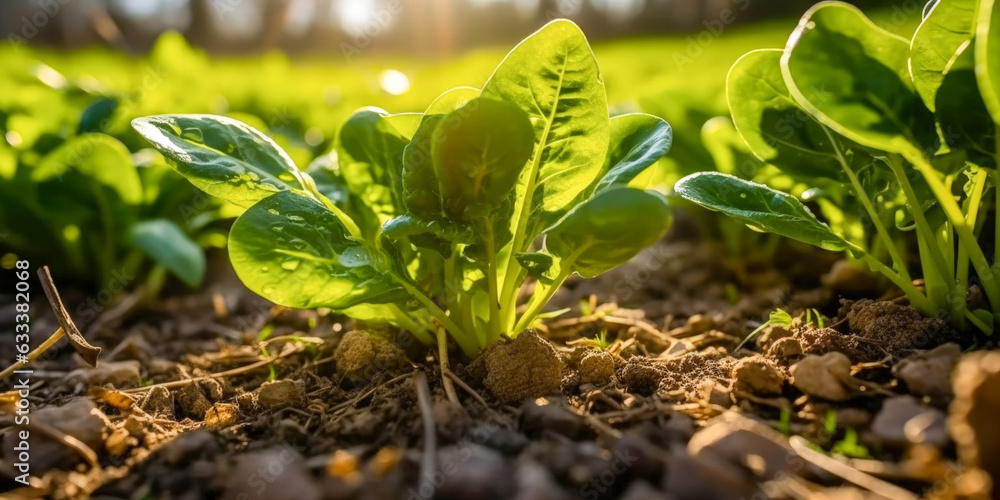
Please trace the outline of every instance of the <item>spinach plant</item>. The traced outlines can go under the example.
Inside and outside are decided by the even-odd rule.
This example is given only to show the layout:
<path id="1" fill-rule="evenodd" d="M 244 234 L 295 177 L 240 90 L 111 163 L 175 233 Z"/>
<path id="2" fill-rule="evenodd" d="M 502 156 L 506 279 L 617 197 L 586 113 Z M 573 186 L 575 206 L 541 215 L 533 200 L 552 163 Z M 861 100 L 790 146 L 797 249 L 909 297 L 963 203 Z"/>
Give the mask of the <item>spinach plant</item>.
<path id="1" fill-rule="evenodd" d="M 698 173 L 682 179 L 674 188 L 680 196 L 727 215 L 761 231 L 779 234 L 830 250 L 849 252 L 900 287 L 914 307 L 927 314 L 946 316 L 957 328 L 971 326 L 990 333 L 1000 309 L 999 244 L 990 257 L 978 237 L 997 203 L 986 194 L 997 185 L 995 124 L 1000 123 L 1000 105 L 995 88 L 1000 79 L 998 9 L 991 0 L 936 0 L 927 5 L 922 23 L 910 41 L 877 27 L 856 8 L 841 2 L 820 2 L 806 13 L 782 50 L 756 50 L 745 55 L 731 68 L 726 91 L 734 123 L 753 154 L 796 180 L 821 186 L 837 200 L 827 218 L 854 212 L 863 223 L 858 231 L 835 231 L 817 219 L 799 199 L 787 193 L 721 173 Z M 905 246 L 905 232 L 916 232 L 923 286 L 914 283 Z M 977 278 L 988 303 L 966 299 L 972 277 Z"/>
<path id="2" fill-rule="evenodd" d="M 514 336 L 530 326 L 559 287 L 573 274 L 592 278 L 626 261 L 662 236 L 672 220 L 668 204 L 662 195 L 628 185 L 669 150 L 672 129 L 661 119 L 640 113 L 609 118 L 606 94 L 597 63 L 582 31 L 572 22 L 557 19 L 513 48 L 481 90 L 462 86 L 442 94 L 424 113 L 389 114 L 376 108 L 360 109 L 343 124 L 334 150 L 301 171 L 267 136 L 235 120 L 209 115 L 166 115 L 134 119 L 133 126 L 198 188 L 247 209 L 234 223 L 229 239 L 229 255 L 239 277 L 251 290 L 279 304 L 298 308 L 326 307 L 361 320 L 390 323 L 407 329 L 426 343 L 434 342 L 433 317 L 470 357 L 505 334 Z M 527 279 L 536 284 L 519 314 L 519 295 Z"/>

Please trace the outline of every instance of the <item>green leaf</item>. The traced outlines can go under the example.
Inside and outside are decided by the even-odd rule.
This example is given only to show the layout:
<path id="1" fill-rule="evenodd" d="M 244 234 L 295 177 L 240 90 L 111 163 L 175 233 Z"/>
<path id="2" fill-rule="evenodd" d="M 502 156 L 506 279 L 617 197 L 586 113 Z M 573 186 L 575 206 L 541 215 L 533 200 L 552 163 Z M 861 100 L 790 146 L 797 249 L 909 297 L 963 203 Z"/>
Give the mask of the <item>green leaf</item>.
<path id="1" fill-rule="evenodd" d="M 289 189 L 304 190 L 303 179 L 290 158 L 267 136 L 247 125 L 227 117 L 208 115 L 160 115 L 138 118 L 132 121 L 133 128 L 156 148 L 190 182 L 207 193 L 242 207 L 247 207 L 277 192 Z"/>
<path id="2" fill-rule="evenodd" d="M 444 115 L 435 115 L 425 115 L 411 142 L 404 148 L 403 159 L 402 184 L 403 188 L 403 203 L 408 211 L 422 218 L 431 219 L 440 218 L 443 214 L 440 186 L 431 153 L 435 129 L 444 119 Z"/>
<path id="3" fill-rule="evenodd" d="M 151 257 L 155 262 L 168 270 L 193 289 L 199 287 L 203 281 L 206 267 L 206 259 L 203 250 L 174 222 L 164 219 L 155 219 L 137 222 L 130 227 L 130 237 L 133 245 Z"/>
<path id="4" fill-rule="evenodd" d="M 111 97 L 100 97 L 92 102 L 82 113 L 76 134 L 107 132 L 108 126 L 108 122 L 113 116 L 119 105 L 118 99 Z"/>
<path id="5" fill-rule="evenodd" d="M 543 227 L 566 211 L 582 192 L 590 186 L 600 172 L 607 154 L 609 139 L 609 121 L 606 92 L 596 60 L 582 31 L 572 21 L 554 20 L 523 41 L 509 53 L 484 86 L 481 96 L 514 104 L 528 115 L 534 127 L 535 143 L 532 159 L 522 179 L 514 214 L 518 219 L 531 215 L 536 221 L 526 235 L 527 242 Z"/>
<path id="6" fill-rule="evenodd" d="M 946 72 L 962 46 L 968 44 L 974 35 L 977 0 L 932 0 L 928 5 L 929 10 L 914 34 L 910 44 L 909 65 L 914 87 L 929 110 L 935 111 L 935 101 Z"/>
<path id="7" fill-rule="evenodd" d="M 838 179 L 843 175 L 835 147 L 826 128 L 803 110 L 791 95 L 781 71 L 781 50 L 764 49 L 750 52 L 739 59 L 730 70 L 727 82 L 727 96 L 734 123 L 752 152 L 763 161 L 776 166 L 789 175 L 804 179 L 820 177 Z"/>
<path id="8" fill-rule="evenodd" d="M 352 239 L 336 215 L 314 200 L 290 191 L 285 191 L 258 202 L 237 219 L 233 226 L 229 241 L 229 255 L 237 275 L 250 290 L 280 305 L 301 308 L 328 307 L 339 311 L 360 304 L 391 303 L 406 300 L 407 294 L 363 243 Z"/>
<path id="9" fill-rule="evenodd" d="M 398 113 L 384 116 L 383 120 L 399 133 L 403 138 L 408 139 L 413 137 L 423 118 L 423 113 Z"/>
<path id="10" fill-rule="evenodd" d="M 524 167 L 532 152 L 534 134 L 531 123 L 525 113 L 513 105 L 497 100 L 478 98 L 448 114 L 434 130 L 431 150 L 436 176 L 440 185 L 440 194 L 445 214 L 456 220 L 471 221 L 489 217 L 512 192 Z"/>
<path id="11" fill-rule="evenodd" d="M 936 114 L 942 136 L 947 145 L 953 149 L 960 148 L 966 150 L 969 160 L 980 166 L 993 168 L 995 164 L 995 144 L 996 126 L 980 94 L 969 89 L 975 89 L 977 84 L 972 44 L 962 47 L 947 70 L 936 97 L 938 106 Z"/>
<path id="12" fill-rule="evenodd" d="M 72 138 L 44 157 L 40 163 L 31 172 L 31 180 L 36 183 L 62 177 L 71 169 L 79 172 L 114 191 L 125 203 L 133 205 L 141 203 L 143 192 L 138 172 L 126 147 L 118 140 L 103 134 L 83 134 Z"/>
<path id="13" fill-rule="evenodd" d="M 424 113 L 426 115 L 447 114 L 465 105 L 470 101 L 481 96 L 481 90 L 471 87 L 456 87 L 447 91 L 434 100 Z"/>
<path id="14" fill-rule="evenodd" d="M 808 10 L 789 39 L 781 61 L 782 71 L 786 85 L 798 104 L 823 124 L 863 146 L 884 151 L 899 153 L 937 149 L 933 117 L 913 88 L 908 69 L 909 47 L 908 41 L 876 26 L 856 8 L 843 2 L 823 2 Z"/>
<path id="15" fill-rule="evenodd" d="M 354 113 L 342 127 L 338 137 L 337 148 L 340 171 L 349 189 L 358 196 L 361 201 L 379 215 L 382 221 L 403 212 L 402 191 L 402 161 L 403 151 L 408 141 L 401 133 L 392 126 L 385 111 L 377 108 L 365 108 Z"/>
<path id="16" fill-rule="evenodd" d="M 744 180 L 730 175 L 714 172 L 703 172 L 690 175 L 678 181 L 674 188 L 676 194 L 705 208 L 723 213 L 758 231 L 774 233 L 811 244 L 832 251 L 842 251 L 849 248 L 848 243 L 822 223 L 795 197 L 760 184 Z"/>
<path id="17" fill-rule="evenodd" d="M 378 216 L 353 193 L 349 189 L 345 180 L 340 173 L 336 150 L 318 157 L 310 163 L 305 172 L 311 178 L 320 194 L 324 195 L 333 203 L 347 214 L 360 227 L 362 234 L 373 239 L 381 224 Z"/>
<path id="18" fill-rule="evenodd" d="M 980 0 L 977 22 L 975 45 L 975 64 L 978 83 L 980 93 L 996 124 L 1000 124 L 1000 4 L 992 0 Z"/>
<path id="19" fill-rule="evenodd" d="M 603 191 L 576 206 L 552 228 L 546 232 L 545 250 L 561 260 L 560 266 L 571 266 L 572 270 L 584 277 L 589 278 L 597 276 L 624 263 L 661 238 L 671 224 L 671 210 L 665 198 L 657 193 L 624 187 L 620 187 Z"/>
<path id="20" fill-rule="evenodd" d="M 627 184 L 668 152 L 672 143 L 672 131 L 670 125 L 660 118 L 648 114 L 636 113 L 617 116 L 610 120 L 610 136 L 608 153 L 598 178 L 598 182 L 588 190 L 588 195 L 618 186 Z"/>

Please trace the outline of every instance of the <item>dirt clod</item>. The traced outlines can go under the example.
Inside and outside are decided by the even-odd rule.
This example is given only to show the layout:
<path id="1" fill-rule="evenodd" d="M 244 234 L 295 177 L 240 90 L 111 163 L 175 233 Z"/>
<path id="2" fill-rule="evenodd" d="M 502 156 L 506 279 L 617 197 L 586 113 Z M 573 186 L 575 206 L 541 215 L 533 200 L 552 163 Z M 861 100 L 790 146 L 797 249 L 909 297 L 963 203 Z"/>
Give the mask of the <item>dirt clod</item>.
<path id="1" fill-rule="evenodd" d="M 380 373 L 397 373 L 409 366 L 409 362 L 402 350 L 382 334 L 363 330 L 356 330 L 345 333 L 334 353 L 334 357 L 337 364 L 338 371 L 354 381 L 366 381 Z"/>
<path id="2" fill-rule="evenodd" d="M 581 378 L 581 383 L 585 384 L 604 385 L 610 382 L 614 374 L 614 355 L 604 351 L 594 350 L 584 355 L 579 364 L 579 370 Z"/>
<path id="3" fill-rule="evenodd" d="M 952 390 L 950 381 L 952 372 L 961 354 L 961 347 L 955 343 L 947 343 L 932 350 L 919 353 L 904 359 L 893 367 L 893 374 L 905 382 L 910 392 L 919 396 L 925 396 L 938 403 L 943 403 L 952 397 Z"/>
<path id="4" fill-rule="evenodd" d="M 211 403 L 197 384 L 192 383 L 184 386 L 177 391 L 176 398 L 178 403 L 185 414 L 200 420 L 204 418 L 205 413 L 212 407 Z"/>
<path id="5" fill-rule="evenodd" d="M 854 388 L 847 382 L 851 379 L 850 371 L 852 363 L 846 356 L 838 352 L 831 352 L 822 356 L 810 355 L 797 363 L 790 368 L 791 384 L 805 394 L 833 401 L 845 401 L 851 397 Z"/>
<path id="6" fill-rule="evenodd" d="M 279 409 L 295 405 L 303 400 L 305 396 L 304 384 L 302 381 L 285 379 L 266 382 L 258 389 L 257 398 L 258 403 L 263 407 L 269 409 Z"/>
<path id="7" fill-rule="evenodd" d="M 498 399 L 507 403 L 516 403 L 526 399 L 549 395 L 558 392 L 562 377 L 562 362 L 551 343 L 539 336 L 537 332 L 528 330 L 516 338 L 496 344 L 485 350 L 481 355 L 484 360 L 486 370 L 485 385 Z"/>
<path id="8" fill-rule="evenodd" d="M 734 384 L 734 389 L 763 397 L 781 395 L 786 376 L 774 363 L 762 356 L 757 355 L 741 359 L 733 366 L 731 374 Z"/>
<path id="9" fill-rule="evenodd" d="M 913 349 L 930 349 L 956 338 L 955 332 L 942 319 L 923 317 L 917 310 L 887 301 L 860 300 L 851 305 L 847 313 L 848 322 L 853 333 L 859 337 L 858 361 L 875 361 L 889 354 L 897 356 L 902 352 Z"/>
<path id="10" fill-rule="evenodd" d="M 237 457 L 231 471 L 227 475 L 225 500 L 235 500 L 245 498 L 267 498 L 277 500 L 319 500 L 322 496 L 319 487 L 308 472 L 303 458 L 289 447 L 283 447 L 245 454 Z"/>

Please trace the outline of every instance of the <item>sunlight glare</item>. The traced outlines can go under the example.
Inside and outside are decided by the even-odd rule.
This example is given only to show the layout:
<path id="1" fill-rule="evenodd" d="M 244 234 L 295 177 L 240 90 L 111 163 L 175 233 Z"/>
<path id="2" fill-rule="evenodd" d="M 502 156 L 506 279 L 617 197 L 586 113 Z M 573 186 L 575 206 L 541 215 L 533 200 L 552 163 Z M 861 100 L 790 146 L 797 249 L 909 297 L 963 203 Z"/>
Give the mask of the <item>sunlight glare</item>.
<path id="1" fill-rule="evenodd" d="M 400 95 L 407 92 L 410 88 L 410 79 L 403 73 L 394 69 L 389 69 L 381 72 L 379 79 L 381 88 L 390 95 Z"/>

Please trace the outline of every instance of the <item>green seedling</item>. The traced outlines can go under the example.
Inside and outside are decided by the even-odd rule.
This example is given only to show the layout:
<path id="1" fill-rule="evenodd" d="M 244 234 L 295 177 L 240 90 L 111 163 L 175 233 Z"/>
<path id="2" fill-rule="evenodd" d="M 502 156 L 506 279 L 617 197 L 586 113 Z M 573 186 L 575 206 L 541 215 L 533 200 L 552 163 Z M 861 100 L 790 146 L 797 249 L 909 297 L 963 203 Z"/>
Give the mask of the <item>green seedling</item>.
<path id="1" fill-rule="evenodd" d="M 597 63 L 582 31 L 568 20 L 549 23 L 510 52 L 481 90 L 461 86 L 442 95 L 423 113 L 390 114 L 372 107 L 357 112 L 343 125 L 333 153 L 301 171 L 269 137 L 236 120 L 210 115 L 166 115 L 135 119 L 132 125 L 183 175 L 204 191 L 247 209 L 234 223 L 229 239 L 229 255 L 238 276 L 251 290 L 280 305 L 302 308 L 326 307 L 360 320 L 398 325 L 430 345 L 435 339 L 434 319 L 440 323 L 469 357 L 504 335 L 515 336 L 534 322 L 556 291 L 572 275 L 593 278 L 627 261 L 661 237 L 672 221 L 669 205 L 661 194 L 629 185 L 670 149 L 671 130 L 665 121 L 643 113 L 609 117 L 606 94 Z M 518 292 L 528 278 L 537 282 L 522 314 L 518 314 Z"/>
<path id="2" fill-rule="evenodd" d="M 853 6 L 840 2 L 821 2 L 806 13 L 782 50 L 759 50 L 748 53 L 733 66 L 728 77 L 727 95 L 734 122 L 750 150 L 761 160 L 780 169 L 782 173 L 825 193 L 816 201 L 831 221 L 857 209 L 860 224 L 831 226 L 820 221 L 795 195 L 719 172 L 694 173 L 678 182 L 674 189 L 682 197 L 733 218 L 757 230 L 796 239 L 831 251 L 844 252 L 866 263 L 901 289 L 912 305 L 925 314 L 949 318 L 953 326 L 991 332 L 1000 309 L 1000 284 L 997 254 L 987 256 L 978 238 L 996 202 L 986 195 L 997 184 L 995 131 L 1000 115 L 997 85 L 1000 80 L 1000 9 L 992 1 L 957 0 L 934 2 L 911 41 L 879 28 Z M 915 232 L 924 287 L 915 286 L 907 257 L 906 232 Z M 973 272 L 984 292 L 990 308 L 971 310 L 966 298 Z"/>
<path id="3" fill-rule="evenodd" d="M 777 309 L 770 313 L 768 320 L 763 323 L 746 336 L 737 347 L 737 350 L 741 348 L 748 342 L 757 336 L 761 332 L 768 327 L 774 325 L 778 325 L 790 328 L 792 324 L 792 318 L 790 314 L 781 309 Z"/>

